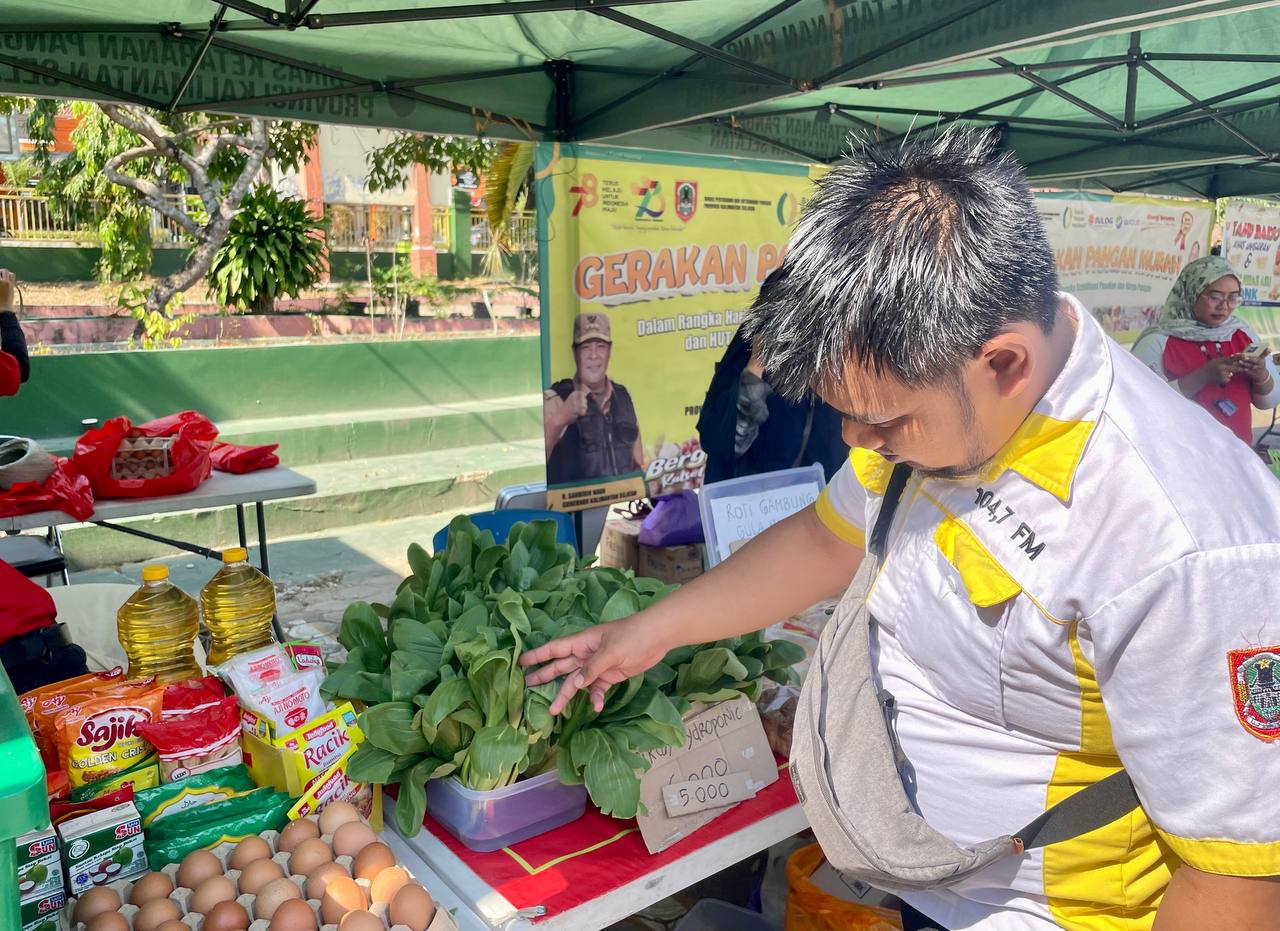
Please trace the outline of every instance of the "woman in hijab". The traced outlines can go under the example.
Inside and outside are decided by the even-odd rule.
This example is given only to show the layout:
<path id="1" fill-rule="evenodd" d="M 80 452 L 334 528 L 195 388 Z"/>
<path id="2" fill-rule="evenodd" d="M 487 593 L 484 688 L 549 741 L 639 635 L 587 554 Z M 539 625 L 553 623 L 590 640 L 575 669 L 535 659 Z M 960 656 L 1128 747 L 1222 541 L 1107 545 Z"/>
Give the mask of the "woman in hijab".
<path id="1" fill-rule="evenodd" d="M 1197 402 L 1247 444 L 1253 445 L 1252 408 L 1271 409 L 1280 405 L 1280 379 L 1269 351 L 1263 351 L 1252 329 L 1233 312 L 1241 300 L 1241 285 L 1237 273 L 1223 257 L 1211 255 L 1194 260 L 1184 267 L 1168 296 L 1160 322 L 1142 333 L 1132 350 L 1139 359 L 1184 396 Z"/>

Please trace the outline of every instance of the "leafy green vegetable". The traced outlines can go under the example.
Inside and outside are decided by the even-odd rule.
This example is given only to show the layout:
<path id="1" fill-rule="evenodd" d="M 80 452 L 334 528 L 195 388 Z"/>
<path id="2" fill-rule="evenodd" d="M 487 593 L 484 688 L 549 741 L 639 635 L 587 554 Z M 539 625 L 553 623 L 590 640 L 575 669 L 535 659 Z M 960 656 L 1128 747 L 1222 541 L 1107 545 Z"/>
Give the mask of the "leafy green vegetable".
<path id="1" fill-rule="evenodd" d="M 675 650 L 650 671 L 609 689 L 602 713 L 596 713 L 587 694 L 578 694 L 558 718 L 548 712 L 559 683 L 527 687 L 518 659 L 522 651 L 597 624 L 621 619 L 643 610 L 675 588 L 613 568 L 591 568 L 568 544 L 557 544 L 553 521 L 514 525 L 504 546 L 462 516 L 451 522 L 447 548 L 433 556 L 414 543 L 407 554 L 412 574 L 400 584 L 389 606 L 353 603 L 344 615 L 338 640 L 349 650 L 347 661 L 328 675 L 322 689 L 327 697 L 358 700 L 368 706 L 360 718 L 366 740 L 351 757 L 350 775 L 355 780 L 401 785 L 394 818 L 402 831 L 412 836 L 420 828 L 426 804 L 425 782 L 454 775 L 468 788 L 488 791 L 554 768 L 566 784 L 584 784 L 593 802 L 605 813 L 627 818 L 639 812 L 639 776 L 648 768 L 647 751 L 682 745 L 686 739 L 682 716 L 693 701 L 757 695 L 763 676 L 785 682 L 804 651 L 785 641 L 766 641 L 758 634 Z"/>

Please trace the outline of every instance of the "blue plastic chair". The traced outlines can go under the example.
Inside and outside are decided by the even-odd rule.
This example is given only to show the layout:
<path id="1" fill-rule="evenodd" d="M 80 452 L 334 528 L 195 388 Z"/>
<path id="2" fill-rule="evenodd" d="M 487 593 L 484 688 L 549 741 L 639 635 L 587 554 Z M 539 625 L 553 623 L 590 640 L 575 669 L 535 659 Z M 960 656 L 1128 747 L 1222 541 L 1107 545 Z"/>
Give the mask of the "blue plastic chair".
<path id="1" fill-rule="evenodd" d="M 504 509 L 495 511 L 479 512 L 467 516 L 478 528 L 492 533 L 496 543 L 500 544 L 505 542 L 513 525 L 517 523 L 526 523 L 536 520 L 552 520 L 556 522 L 556 543 L 568 543 L 574 546 L 575 552 L 580 552 L 577 536 L 572 515 L 557 511 L 534 509 Z M 448 526 L 437 531 L 433 538 L 433 552 L 440 552 L 446 547 L 448 538 Z"/>

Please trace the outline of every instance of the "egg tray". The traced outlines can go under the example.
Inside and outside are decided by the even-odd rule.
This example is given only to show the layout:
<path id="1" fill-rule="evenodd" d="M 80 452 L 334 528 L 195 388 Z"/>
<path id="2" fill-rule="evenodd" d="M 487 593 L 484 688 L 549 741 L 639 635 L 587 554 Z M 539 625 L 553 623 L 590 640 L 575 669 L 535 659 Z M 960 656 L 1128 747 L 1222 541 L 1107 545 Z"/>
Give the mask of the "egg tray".
<path id="1" fill-rule="evenodd" d="M 182 912 L 182 921 L 193 931 L 203 931 L 204 915 L 189 911 L 194 890 L 177 886 L 176 876 L 181 863 L 170 863 L 159 870 L 174 882 L 175 888 L 169 898 L 178 904 Z M 134 917 L 141 907 L 128 903 L 129 893 L 139 877 L 107 883 L 103 888 L 113 889 L 124 903 L 118 911 L 132 926 Z M 228 868 L 227 863 L 236 844 L 228 842 L 210 850 L 223 866 L 223 874 L 239 889 L 240 870 Z M 242 905 L 252 918 L 249 931 L 269 931 L 270 920 L 253 917 L 257 895 L 246 893 L 237 896 L 235 901 Z M 426 931 L 458 931 L 457 924 L 445 908 L 439 906 Z M 306 877 L 288 872 L 289 853 L 275 852 L 271 858 L 299 888 L 304 893 Z M 387 915 L 387 903 L 372 904 L 369 911 L 382 920 L 388 931 L 413 931 L 405 924 L 390 925 Z M 86 923 L 71 921 L 77 899 L 69 899 L 66 908 L 67 921 L 73 931 L 86 931 Z M 336 856 L 334 860 L 350 877 L 354 857 Z M 279 832 L 268 830 L 260 835 L 272 850 L 276 849 Z M 369 896 L 371 880 L 355 879 L 356 884 Z M 318 916 L 321 902 L 316 899 L 306 899 L 307 903 Z M 320 931 L 337 931 L 338 924 L 320 924 Z M 333 834 L 325 834 L 320 839 L 331 845 Z M 318 815 L 312 815 L 304 819 L 318 822 Z M 417 882 L 413 874 L 397 861 Z"/>
<path id="2" fill-rule="evenodd" d="M 172 473 L 171 448 L 174 442 L 175 437 L 126 437 L 121 442 L 112 460 L 110 472 L 110 477 L 116 480 L 139 479 L 152 479 L 166 476 Z"/>

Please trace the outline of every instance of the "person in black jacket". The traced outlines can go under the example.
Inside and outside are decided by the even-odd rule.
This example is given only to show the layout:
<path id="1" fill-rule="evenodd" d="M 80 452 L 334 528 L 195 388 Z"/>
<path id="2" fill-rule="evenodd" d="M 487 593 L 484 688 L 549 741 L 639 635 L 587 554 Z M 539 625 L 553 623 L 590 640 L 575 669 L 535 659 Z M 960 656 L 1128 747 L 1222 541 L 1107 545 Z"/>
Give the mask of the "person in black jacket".
<path id="1" fill-rule="evenodd" d="M 30 372 L 26 340 L 13 308 L 13 300 L 16 289 L 16 279 L 13 273 L 0 267 L 0 396 L 15 395 L 20 385 L 28 380 Z"/>
<path id="2" fill-rule="evenodd" d="M 767 376 L 755 362 L 750 342 L 740 327 L 719 363 L 707 392 L 697 425 L 701 446 L 708 457 L 704 482 L 709 483 L 731 478 L 820 463 L 829 481 L 848 456 L 849 449 L 843 440 L 841 417 L 836 411 L 813 396 L 795 405 L 772 391 Z M 769 288 L 773 274 L 762 284 L 762 292 Z"/>

